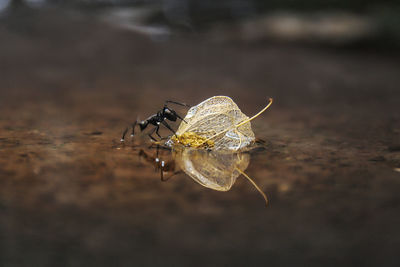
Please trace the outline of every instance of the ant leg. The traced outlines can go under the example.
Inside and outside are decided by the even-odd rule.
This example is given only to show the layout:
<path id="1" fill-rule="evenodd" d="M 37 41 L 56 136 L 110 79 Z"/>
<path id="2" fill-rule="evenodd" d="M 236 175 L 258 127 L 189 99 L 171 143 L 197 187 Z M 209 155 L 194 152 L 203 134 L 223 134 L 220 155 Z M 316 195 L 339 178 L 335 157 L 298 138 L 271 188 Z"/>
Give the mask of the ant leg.
<path id="1" fill-rule="evenodd" d="M 169 126 L 167 122 L 163 121 L 162 120 L 162 124 L 168 129 L 175 135 L 175 131 Z"/>
<path id="2" fill-rule="evenodd" d="M 132 127 L 132 131 L 130 136 L 133 137 L 134 135 L 135 126 L 137 125 L 138 121 L 135 121 L 132 125 L 127 127 L 124 131 L 120 141 L 123 142 L 125 141 L 125 137 L 129 129 L 129 127 Z"/>
<path id="3" fill-rule="evenodd" d="M 124 131 L 122 137 L 121 136 L 120 142 L 124 142 L 126 133 L 128 132 L 129 127 L 127 127 Z"/>
<path id="4" fill-rule="evenodd" d="M 160 172 L 161 181 L 165 181 L 164 178 L 163 171 L 164 173 L 163 168 L 161 165 Z"/>
<path id="5" fill-rule="evenodd" d="M 157 139 L 156 139 L 150 134 L 147 135 L 154 141 L 157 142 Z"/>
<path id="6" fill-rule="evenodd" d="M 135 126 L 137 125 L 138 121 L 137 119 L 132 125 L 132 128 L 131 137 L 135 136 L 134 135 Z"/>
<path id="7" fill-rule="evenodd" d="M 159 126 L 157 126 L 156 129 L 156 133 L 159 138 L 162 139 L 161 135 L 159 133 Z"/>
<path id="8" fill-rule="evenodd" d="M 164 179 L 164 169 L 165 163 L 166 162 L 163 161 L 159 162 L 160 170 L 161 181 L 166 181 L 166 179 Z"/>
<path id="9" fill-rule="evenodd" d="M 167 100 L 167 102 L 166 100 L 164 106 L 167 106 L 169 102 L 170 103 L 175 104 L 188 107 L 190 108 L 191 106 L 185 103 L 176 102 L 176 101 Z"/>
<path id="10" fill-rule="evenodd" d="M 153 128 L 153 129 L 148 135 L 153 141 L 157 142 L 157 141 L 152 135 L 156 130 L 158 127 L 157 127 Z"/>

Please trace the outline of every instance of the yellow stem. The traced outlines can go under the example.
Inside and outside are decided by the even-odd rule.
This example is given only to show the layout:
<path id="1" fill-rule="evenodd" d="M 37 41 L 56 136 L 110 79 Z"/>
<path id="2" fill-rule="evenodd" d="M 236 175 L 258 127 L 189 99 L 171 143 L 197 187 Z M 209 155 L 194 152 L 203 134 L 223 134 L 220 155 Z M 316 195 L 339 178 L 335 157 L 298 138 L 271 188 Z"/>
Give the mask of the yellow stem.
<path id="1" fill-rule="evenodd" d="M 270 107 L 273 102 L 273 98 L 270 98 L 269 101 L 268 105 L 263 109 L 255 115 L 252 117 L 242 122 L 235 126 L 235 128 L 237 128 L 246 123 L 254 119 L 260 115 Z"/>
<path id="2" fill-rule="evenodd" d="M 273 102 L 273 98 L 270 98 L 269 101 L 268 105 L 255 115 L 252 117 L 234 126 L 236 127 L 233 128 L 237 128 L 246 123 L 256 118 L 257 117 L 269 108 Z M 206 142 L 221 134 L 226 132 L 230 130 L 232 128 L 229 128 L 225 130 L 213 135 L 205 140 L 204 141 L 204 142 L 199 145 L 201 145 Z"/>
<path id="3" fill-rule="evenodd" d="M 266 205 L 267 207 L 269 202 L 267 196 L 265 194 L 257 185 L 249 176 L 238 168 L 236 168 L 241 174 L 249 180 L 252 184 L 259 192 L 263 197 L 266 203 Z"/>

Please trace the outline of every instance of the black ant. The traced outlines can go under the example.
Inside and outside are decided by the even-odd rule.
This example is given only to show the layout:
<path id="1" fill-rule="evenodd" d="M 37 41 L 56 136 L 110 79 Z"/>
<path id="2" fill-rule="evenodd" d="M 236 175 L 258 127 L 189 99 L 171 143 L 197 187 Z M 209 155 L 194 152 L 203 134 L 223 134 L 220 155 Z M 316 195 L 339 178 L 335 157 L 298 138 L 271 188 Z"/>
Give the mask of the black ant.
<path id="1" fill-rule="evenodd" d="M 135 136 L 134 135 L 135 125 L 139 125 L 141 132 L 150 124 L 155 126 L 148 135 L 153 141 L 158 141 L 151 135 L 155 132 L 160 139 L 164 139 L 160 136 L 159 131 L 160 124 L 164 125 L 168 129 L 175 135 L 175 132 L 169 125 L 165 120 L 176 121 L 178 118 L 183 121 L 185 120 L 180 116 L 172 109 L 168 107 L 168 103 L 170 103 L 188 107 L 191 107 L 186 104 L 168 100 L 165 103 L 163 108 L 155 114 L 142 121 L 136 120 L 132 125 L 132 130 L 131 137 Z M 128 132 L 129 128 L 128 126 L 123 133 L 121 140 L 121 142 L 124 142 L 126 133 Z"/>

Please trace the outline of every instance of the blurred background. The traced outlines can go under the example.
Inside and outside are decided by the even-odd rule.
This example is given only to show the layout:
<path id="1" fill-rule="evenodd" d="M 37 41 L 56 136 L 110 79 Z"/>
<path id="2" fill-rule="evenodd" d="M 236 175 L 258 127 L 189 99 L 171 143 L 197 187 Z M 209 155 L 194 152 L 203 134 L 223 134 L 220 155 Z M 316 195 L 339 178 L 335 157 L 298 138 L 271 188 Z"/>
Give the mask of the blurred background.
<path id="1" fill-rule="evenodd" d="M 400 89 L 400 2 L 393 0 L 269 0 L 142 0 L 0 0 L 0 266 L 338 266 L 399 266 L 400 232 Z M 255 135 L 265 142 L 249 154 L 249 165 L 245 171 L 268 196 L 270 203 L 266 209 L 262 198 L 246 179 L 238 178 L 229 192 L 219 192 L 200 186 L 182 172 L 161 183 L 159 170 L 155 170 L 157 152 L 148 147 L 148 137 L 140 135 L 121 144 L 119 140 L 124 129 L 138 118 L 144 119 L 160 110 L 167 99 L 195 105 L 214 95 L 230 95 L 246 115 L 256 114 L 272 96 L 275 102 L 268 111 L 251 123 Z M 175 159 L 170 152 L 162 150 L 158 156 L 175 169 Z M 185 107 L 174 107 L 184 117 Z M 176 130 L 180 122 L 170 124 Z M 162 135 L 170 134 L 163 128 Z"/>
<path id="2" fill-rule="evenodd" d="M 339 46 L 393 48 L 399 47 L 399 3 L 394 0 L 341 1 L 343 0 L 315 1 L 286 0 L 280 1 L 239 0 L 208 1 L 186 0 L 120 0 L 96 0 L 92 1 L 76 0 L 69 1 L 57 0 L 1 0 L 0 9 L 3 18 L 11 16 L 23 16 L 22 11 L 59 8 L 65 11 L 69 10 L 94 19 L 100 19 L 113 25 L 148 35 L 157 40 L 164 40 L 172 35 L 209 33 L 208 37 L 215 41 L 241 41 L 246 42 L 269 41 L 278 41 Z"/>

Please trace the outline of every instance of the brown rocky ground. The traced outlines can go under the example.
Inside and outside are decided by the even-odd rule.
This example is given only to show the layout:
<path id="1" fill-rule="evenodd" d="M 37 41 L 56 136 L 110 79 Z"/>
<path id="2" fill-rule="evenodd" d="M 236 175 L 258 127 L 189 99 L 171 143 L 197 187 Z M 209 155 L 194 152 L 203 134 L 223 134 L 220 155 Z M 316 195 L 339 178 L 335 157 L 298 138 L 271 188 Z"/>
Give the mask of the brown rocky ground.
<path id="1" fill-rule="evenodd" d="M 212 44 L 201 36 L 156 42 L 128 31 L 117 29 L 78 14 L 58 12 L 25 15 L 21 18 L 3 18 L 0 30 L 0 264 L 4 266 L 243 266 L 322 266 L 398 266 L 400 242 L 400 194 L 400 89 L 400 65 L 398 56 L 376 54 L 372 51 L 354 51 L 259 44 Z M 231 95 L 246 114 L 253 114 L 266 104 L 268 97 L 274 97 L 275 102 L 269 111 L 252 123 L 256 135 L 267 141 L 266 149 L 254 152 L 247 172 L 268 195 L 271 204 L 265 209 L 261 197 L 245 179 L 239 179 L 230 191 L 223 193 L 204 188 L 182 173 L 162 184 L 152 166 L 139 159 L 137 141 L 121 146 L 118 141 L 125 126 L 139 115 L 143 118 L 159 109 L 166 99 L 180 100 L 194 105 L 212 95 Z"/>

